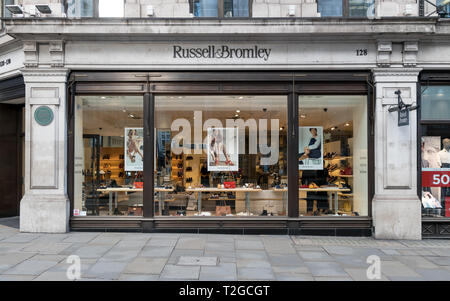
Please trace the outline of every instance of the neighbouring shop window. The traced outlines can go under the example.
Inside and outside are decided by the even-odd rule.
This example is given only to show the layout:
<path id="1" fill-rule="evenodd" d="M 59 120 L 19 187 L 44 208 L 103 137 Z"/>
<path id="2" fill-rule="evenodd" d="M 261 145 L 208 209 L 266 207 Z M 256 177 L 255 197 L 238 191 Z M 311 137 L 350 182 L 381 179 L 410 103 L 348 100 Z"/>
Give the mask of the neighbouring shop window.
<path id="1" fill-rule="evenodd" d="M 109 215 L 122 216 L 142 216 L 143 200 L 143 96 L 77 96 L 75 106 L 75 145 L 74 168 L 75 172 L 74 179 L 74 216 L 105 216 Z"/>
<path id="2" fill-rule="evenodd" d="M 250 0 L 190 0 L 190 9 L 192 14 L 196 17 L 223 17 L 227 18 L 232 17 L 250 17 Z"/>
<path id="3" fill-rule="evenodd" d="M 365 18 L 374 16 L 374 0 L 318 0 L 318 11 L 321 15 L 321 17 L 356 17 Z"/>
<path id="4" fill-rule="evenodd" d="M 449 18 L 450 16 L 450 3 L 447 2 L 449 1 L 441 0 L 437 0 L 436 3 L 441 9 L 440 10 L 440 17 Z M 447 4 L 443 5 L 441 5 L 445 2 Z"/>
<path id="5" fill-rule="evenodd" d="M 287 211 L 287 98 L 283 96 L 191 96 L 179 95 L 177 96 L 157 96 L 155 102 L 155 210 L 155 215 L 174 216 L 285 216 Z"/>
<path id="6" fill-rule="evenodd" d="M 367 132 L 367 96 L 343 95 L 336 96 L 322 95 L 305 95 L 299 97 L 299 152 L 298 157 L 299 179 L 299 212 L 300 216 L 338 215 L 343 216 L 368 216 L 368 155 Z"/>
<path id="7" fill-rule="evenodd" d="M 422 94 L 421 107 L 422 111 L 421 130 L 422 135 L 421 140 L 422 193 L 422 216 L 427 217 L 450 217 L 450 96 L 450 86 L 427 86 L 422 88 Z"/>

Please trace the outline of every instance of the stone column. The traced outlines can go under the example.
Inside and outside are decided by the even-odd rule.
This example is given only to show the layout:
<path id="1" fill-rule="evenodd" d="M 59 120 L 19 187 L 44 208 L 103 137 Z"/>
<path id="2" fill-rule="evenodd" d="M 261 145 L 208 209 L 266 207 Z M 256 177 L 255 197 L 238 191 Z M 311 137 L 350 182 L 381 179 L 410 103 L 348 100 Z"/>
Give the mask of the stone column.
<path id="1" fill-rule="evenodd" d="M 61 68 L 34 68 L 26 68 L 22 70 L 26 87 L 25 122 L 25 194 L 20 204 L 20 232 L 36 232 L 63 233 L 69 230 L 70 205 L 67 193 L 67 144 L 66 111 L 66 83 L 68 70 Z"/>
<path id="2" fill-rule="evenodd" d="M 421 239 L 421 205 L 417 193 L 417 111 L 410 111 L 410 124 L 398 127 L 398 112 L 388 112 L 389 107 L 398 103 L 395 91 L 400 90 L 403 101 L 407 104 L 415 103 L 417 96 L 416 87 L 420 68 L 377 68 L 373 70 L 376 94 L 375 123 L 375 194 L 372 205 L 372 210 L 375 239 Z"/>

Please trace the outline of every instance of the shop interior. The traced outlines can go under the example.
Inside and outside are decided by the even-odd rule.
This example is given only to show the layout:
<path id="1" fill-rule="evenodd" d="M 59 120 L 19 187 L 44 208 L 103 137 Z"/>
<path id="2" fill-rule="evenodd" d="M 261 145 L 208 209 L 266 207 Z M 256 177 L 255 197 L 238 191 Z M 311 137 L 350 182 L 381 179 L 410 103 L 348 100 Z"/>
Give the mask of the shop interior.
<path id="1" fill-rule="evenodd" d="M 198 96 L 155 96 L 155 118 L 154 211 L 156 216 L 287 216 L 287 96 L 258 96 L 246 95 Z M 75 169 L 74 216 L 142 216 L 143 196 L 143 96 L 77 96 L 75 107 Z M 321 146 L 320 167 L 305 169 L 299 164 L 299 216 L 364 216 L 368 214 L 367 141 L 367 98 L 363 96 L 346 96 L 311 95 L 299 97 L 299 128 L 321 128 Z M 305 141 L 299 141 L 299 152 L 304 152 Z"/>

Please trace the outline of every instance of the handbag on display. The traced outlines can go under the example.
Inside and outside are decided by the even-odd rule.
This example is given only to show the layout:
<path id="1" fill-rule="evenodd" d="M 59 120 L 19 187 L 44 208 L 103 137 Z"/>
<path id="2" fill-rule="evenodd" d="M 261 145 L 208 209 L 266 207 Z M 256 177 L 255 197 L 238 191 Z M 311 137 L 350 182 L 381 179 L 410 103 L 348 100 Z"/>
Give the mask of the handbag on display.
<path id="1" fill-rule="evenodd" d="M 233 180 L 233 182 L 224 182 L 224 188 L 229 188 L 227 189 L 234 188 L 236 187 L 236 184 Z"/>
<path id="2" fill-rule="evenodd" d="M 231 214 L 231 206 L 226 205 L 225 201 L 223 201 L 223 205 L 216 206 L 216 216 L 226 216 L 227 214 Z"/>

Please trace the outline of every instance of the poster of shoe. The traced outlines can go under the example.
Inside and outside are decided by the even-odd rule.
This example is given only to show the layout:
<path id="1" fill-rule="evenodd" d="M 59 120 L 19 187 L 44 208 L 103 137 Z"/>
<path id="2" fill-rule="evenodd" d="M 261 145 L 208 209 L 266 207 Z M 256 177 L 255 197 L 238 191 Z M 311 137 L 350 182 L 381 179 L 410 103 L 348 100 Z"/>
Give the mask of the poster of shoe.
<path id="1" fill-rule="evenodd" d="M 313 126 L 309 127 L 299 127 L 299 152 L 298 156 L 299 170 L 323 170 L 323 127 L 319 126 Z"/>
<path id="2" fill-rule="evenodd" d="M 207 133 L 207 157 L 208 171 L 238 171 L 238 128 L 208 128 Z"/>
<path id="3" fill-rule="evenodd" d="M 143 134 L 143 128 L 125 128 L 125 138 L 124 142 L 125 146 L 125 171 L 143 171 L 143 143 L 144 139 Z"/>

